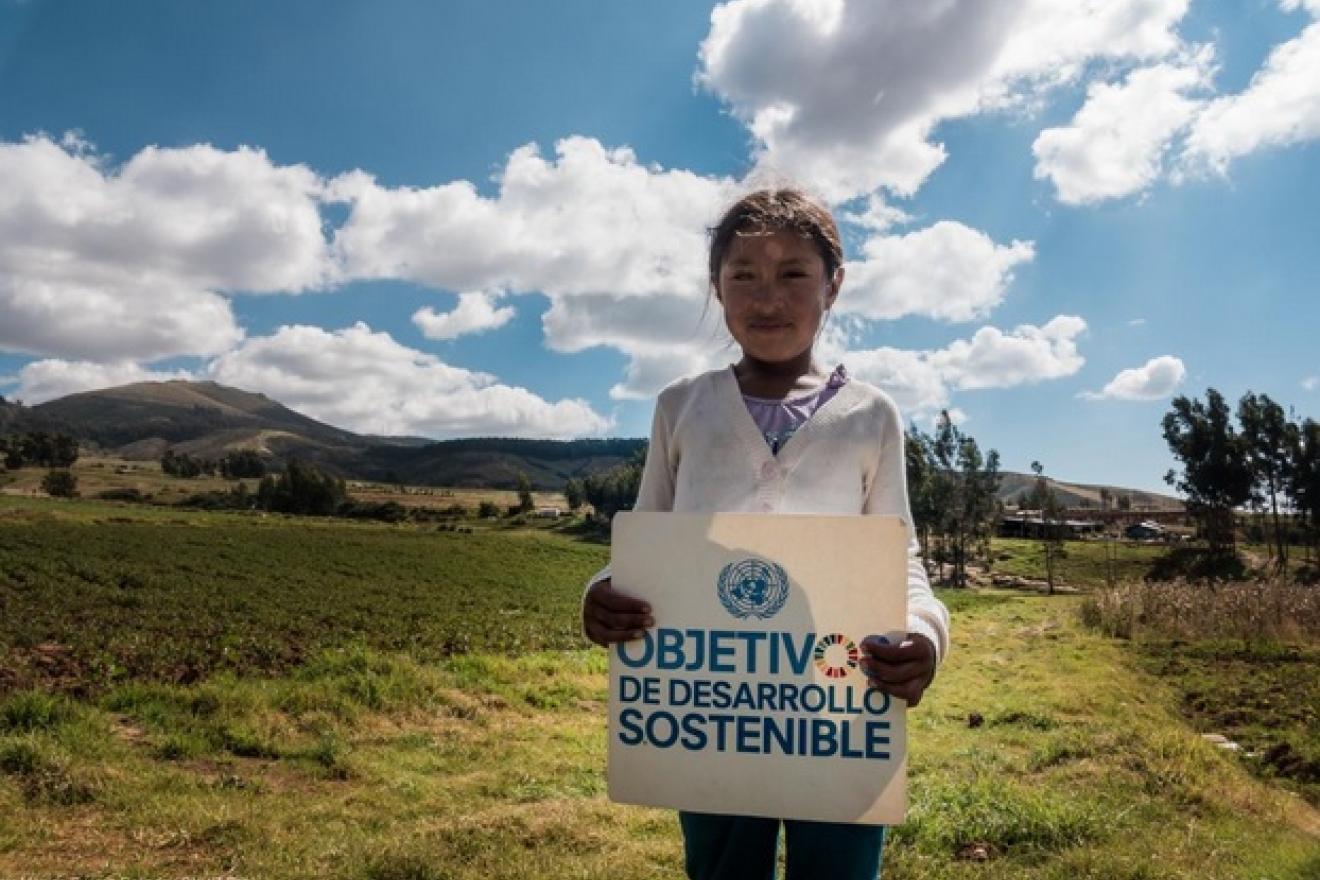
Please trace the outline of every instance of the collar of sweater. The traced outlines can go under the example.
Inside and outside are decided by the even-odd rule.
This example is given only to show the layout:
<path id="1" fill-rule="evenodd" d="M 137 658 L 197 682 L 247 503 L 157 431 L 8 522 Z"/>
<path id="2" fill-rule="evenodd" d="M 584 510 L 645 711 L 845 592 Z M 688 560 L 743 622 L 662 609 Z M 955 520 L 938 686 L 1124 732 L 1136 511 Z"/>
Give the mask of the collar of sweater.
<path id="1" fill-rule="evenodd" d="M 777 456 L 772 452 L 747 408 L 732 365 L 713 374 L 714 392 L 724 408 L 728 409 L 741 443 L 759 470 L 768 465 L 790 471 L 810 444 L 812 435 L 827 429 L 865 399 L 860 383 L 854 378 L 842 386 L 836 394 L 824 403 L 803 423 L 780 449 Z"/>

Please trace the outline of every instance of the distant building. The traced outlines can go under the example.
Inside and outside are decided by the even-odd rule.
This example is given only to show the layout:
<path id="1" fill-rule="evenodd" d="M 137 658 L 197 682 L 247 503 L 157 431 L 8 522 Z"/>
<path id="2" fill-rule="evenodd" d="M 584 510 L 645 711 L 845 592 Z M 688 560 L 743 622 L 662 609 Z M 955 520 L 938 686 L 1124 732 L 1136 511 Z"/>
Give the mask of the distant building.
<path id="1" fill-rule="evenodd" d="M 1016 514 L 1005 515 L 1000 522 L 998 534 L 1002 537 L 1029 538 L 1040 538 L 1045 535 L 1047 526 L 1039 512 L 1023 511 Z M 1053 521 L 1048 524 L 1048 528 L 1064 539 L 1077 539 L 1089 534 L 1100 534 L 1103 530 L 1103 524 L 1095 520 L 1066 519 Z"/>
<path id="2" fill-rule="evenodd" d="M 1157 540 L 1166 537 L 1166 529 L 1158 523 L 1146 521 L 1128 526 L 1124 532 L 1125 537 L 1131 540 Z"/>

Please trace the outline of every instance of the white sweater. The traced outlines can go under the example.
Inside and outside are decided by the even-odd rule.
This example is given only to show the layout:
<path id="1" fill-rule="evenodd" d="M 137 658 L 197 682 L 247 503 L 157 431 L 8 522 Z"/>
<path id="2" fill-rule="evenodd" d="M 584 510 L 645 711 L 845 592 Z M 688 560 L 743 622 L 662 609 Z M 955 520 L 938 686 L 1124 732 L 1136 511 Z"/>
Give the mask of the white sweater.
<path id="1" fill-rule="evenodd" d="M 677 381 L 660 393 L 655 410 L 649 448 L 635 509 L 639 511 L 859 514 L 893 514 L 908 523 L 908 630 L 929 637 L 942 660 L 948 649 L 948 612 L 933 594 L 920 555 L 907 497 L 902 422 L 895 404 L 885 393 L 871 385 L 852 378 L 800 427 L 775 456 L 746 407 L 732 367 Z M 592 584 L 608 576 L 608 567 L 590 580 Z"/>

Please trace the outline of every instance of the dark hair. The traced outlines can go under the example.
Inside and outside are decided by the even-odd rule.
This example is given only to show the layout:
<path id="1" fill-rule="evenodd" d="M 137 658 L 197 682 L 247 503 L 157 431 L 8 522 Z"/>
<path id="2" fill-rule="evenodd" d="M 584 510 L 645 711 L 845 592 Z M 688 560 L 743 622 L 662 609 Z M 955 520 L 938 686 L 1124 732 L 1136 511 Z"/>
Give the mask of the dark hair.
<path id="1" fill-rule="evenodd" d="M 741 232 L 790 230 L 812 240 L 824 262 L 827 278 L 843 263 L 842 245 L 838 228 L 829 209 L 800 189 L 788 187 L 774 189 L 761 189 L 745 195 L 728 208 L 717 224 L 710 229 L 709 266 L 710 284 L 716 284 L 721 264 L 735 235 Z"/>

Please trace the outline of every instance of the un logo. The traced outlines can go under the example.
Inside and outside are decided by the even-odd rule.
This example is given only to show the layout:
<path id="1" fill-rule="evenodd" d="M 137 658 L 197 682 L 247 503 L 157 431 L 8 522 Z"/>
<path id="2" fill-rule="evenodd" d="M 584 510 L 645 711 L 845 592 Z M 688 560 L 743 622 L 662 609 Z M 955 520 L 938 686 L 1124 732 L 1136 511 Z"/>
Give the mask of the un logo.
<path id="1" fill-rule="evenodd" d="M 723 568 L 718 579 L 718 595 L 725 609 L 734 616 L 741 619 L 753 618 L 768 619 L 780 611 L 788 598 L 789 580 L 783 568 L 776 564 L 750 558 L 734 563 L 730 563 Z"/>

